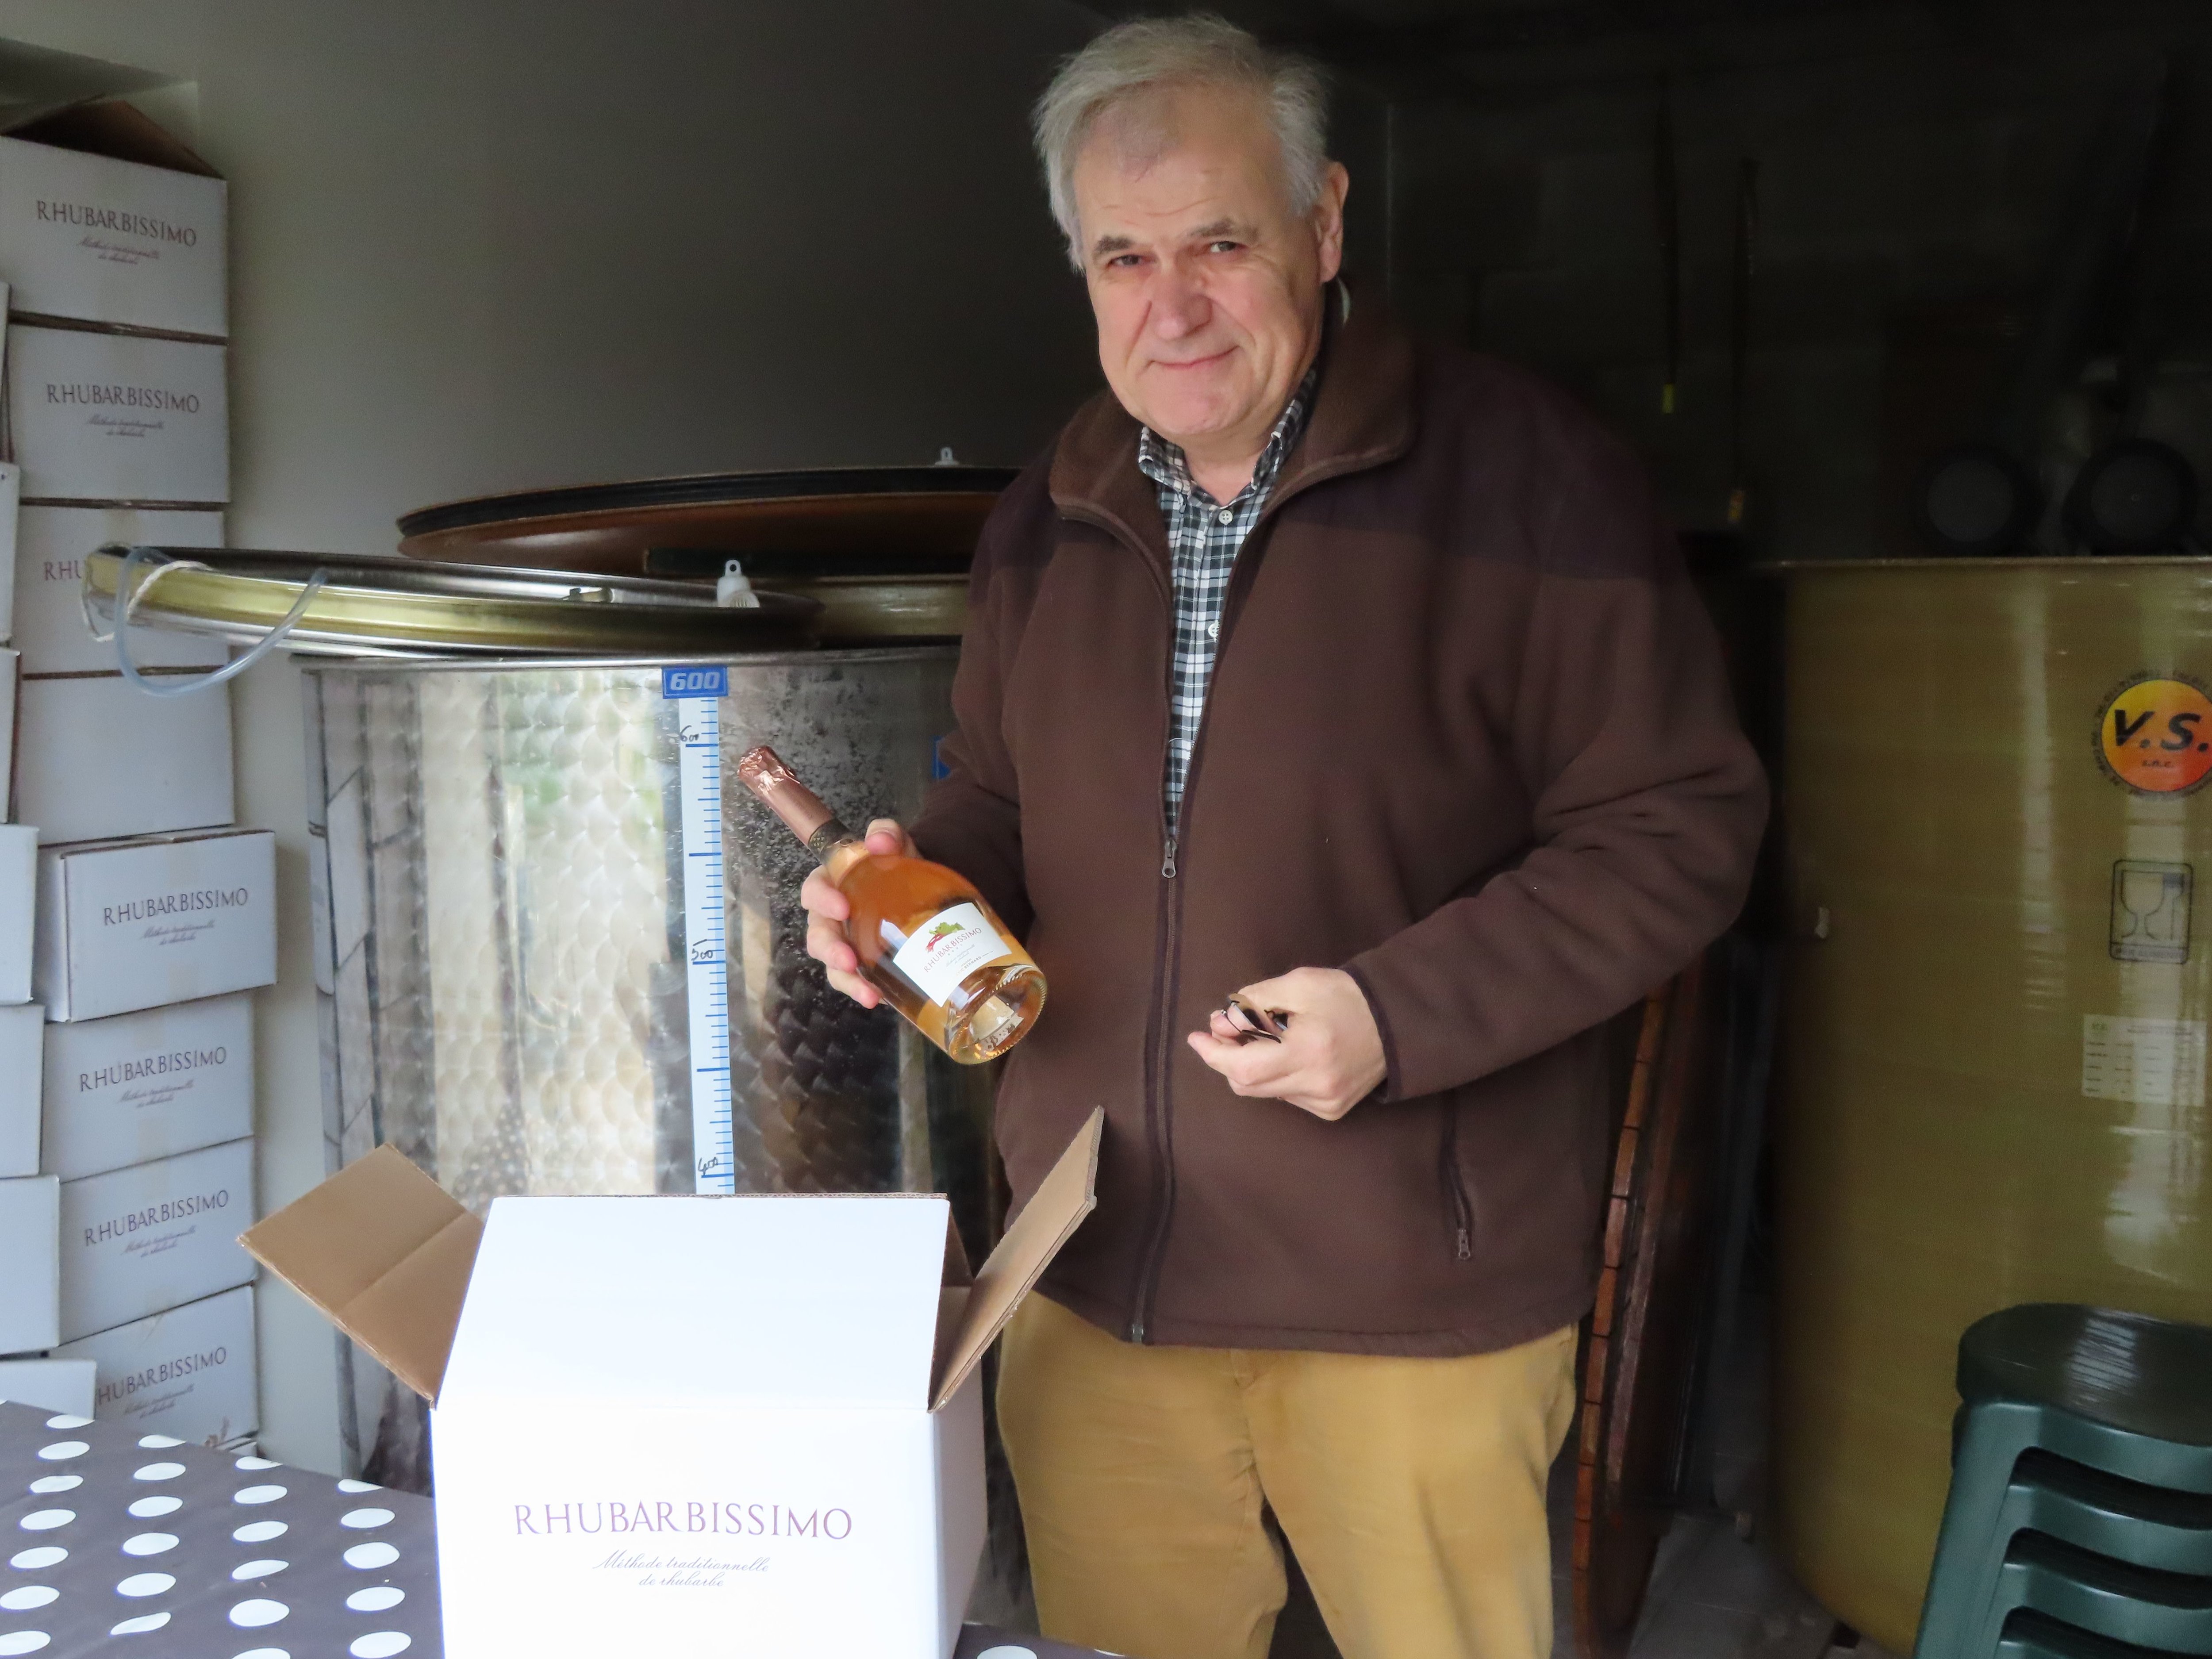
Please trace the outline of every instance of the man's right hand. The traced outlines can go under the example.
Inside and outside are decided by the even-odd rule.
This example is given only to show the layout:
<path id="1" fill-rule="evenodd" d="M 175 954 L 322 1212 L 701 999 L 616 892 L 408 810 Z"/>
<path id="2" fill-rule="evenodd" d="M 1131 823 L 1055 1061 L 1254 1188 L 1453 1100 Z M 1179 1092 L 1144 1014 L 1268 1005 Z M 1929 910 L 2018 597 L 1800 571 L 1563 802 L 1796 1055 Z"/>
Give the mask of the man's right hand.
<path id="1" fill-rule="evenodd" d="M 864 1007 L 875 1007 L 882 1000 L 880 992 L 859 975 L 859 957 L 847 937 L 844 925 L 852 912 L 848 898 L 831 883 L 823 871 L 817 868 L 803 884 L 799 898 L 809 915 L 806 945 L 808 954 L 824 965 L 829 983 Z M 896 819 L 877 819 L 869 824 L 866 838 L 868 852 L 877 854 L 920 856 L 913 842 Z"/>

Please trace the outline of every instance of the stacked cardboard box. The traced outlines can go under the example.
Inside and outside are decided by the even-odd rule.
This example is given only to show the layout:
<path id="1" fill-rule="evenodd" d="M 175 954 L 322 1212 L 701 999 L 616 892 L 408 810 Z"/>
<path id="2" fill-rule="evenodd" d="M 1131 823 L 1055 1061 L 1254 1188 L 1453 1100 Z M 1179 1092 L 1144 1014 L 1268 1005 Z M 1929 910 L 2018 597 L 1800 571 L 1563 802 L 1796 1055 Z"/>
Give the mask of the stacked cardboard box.
<path id="1" fill-rule="evenodd" d="M 251 988 L 274 981 L 273 836 L 234 830 L 228 699 L 220 690 L 151 697 L 122 676 L 115 643 L 92 635 L 79 598 L 85 557 L 103 544 L 221 545 L 228 492 L 224 185 L 204 164 L 126 105 L 86 106 L 0 137 L 0 276 L 9 286 L 4 359 L 9 466 L 0 483 L 11 567 L 0 587 L 15 648 L 0 660 L 11 762 L 13 826 L 1 831 L 0 1257 L 33 1269 L 0 1277 L 0 1395 L 131 1420 L 180 1439 L 228 1443 L 257 1426 L 252 1263 L 234 1241 L 253 1212 Z M 176 684 L 225 660 L 221 643 L 133 629 L 125 641 L 134 663 Z M 33 866 L 25 926 L 14 887 L 26 855 Z"/>

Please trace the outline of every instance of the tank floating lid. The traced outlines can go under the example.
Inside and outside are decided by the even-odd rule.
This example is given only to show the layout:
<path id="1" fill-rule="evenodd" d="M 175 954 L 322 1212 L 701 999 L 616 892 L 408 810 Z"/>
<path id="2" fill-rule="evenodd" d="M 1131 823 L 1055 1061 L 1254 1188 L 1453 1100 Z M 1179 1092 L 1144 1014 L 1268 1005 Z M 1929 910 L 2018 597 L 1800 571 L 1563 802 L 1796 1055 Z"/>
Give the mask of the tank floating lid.
<path id="1" fill-rule="evenodd" d="M 261 641 L 298 611 L 282 640 L 283 649 L 318 655 L 424 658 L 483 655 L 690 656 L 790 647 L 811 643 L 819 603 L 787 594 L 761 593 L 758 608 L 718 606 L 712 589 L 696 584 L 516 568 L 425 564 L 399 557 L 189 548 L 138 549 L 127 613 L 132 624 L 210 635 L 246 645 Z M 88 622 L 104 638 L 114 630 L 117 591 L 133 550 L 118 545 L 100 549 L 84 562 L 83 597 Z"/>
<path id="2" fill-rule="evenodd" d="M 521 565 L 616 574 L 713 577 L 725 558 L 737 557 L 753 576 L 875 575 L 957 572 L 966 569 L 984 521 L 1016 470 L 941 463 L 933 465 L 836 468 L 702 475 L 531 491 L 449 503 L 410 513 L 398 521 L 403 554 L 428 561 Z"/>

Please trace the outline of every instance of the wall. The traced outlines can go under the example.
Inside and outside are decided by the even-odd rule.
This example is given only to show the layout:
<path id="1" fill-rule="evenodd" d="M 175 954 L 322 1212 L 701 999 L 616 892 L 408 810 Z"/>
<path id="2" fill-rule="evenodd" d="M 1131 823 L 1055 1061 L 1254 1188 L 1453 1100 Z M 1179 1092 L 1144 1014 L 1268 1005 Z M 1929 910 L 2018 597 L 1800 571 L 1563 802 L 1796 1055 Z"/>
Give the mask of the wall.
<path id="1" fill-rule="evenodd" d="M 963 461 L 1024 461 L 1096 378 L 1080 288 L 1062 264 L 1027 156 L 1023 112 L 1058 55 L 1096 26 L 1060 0 L 811 7 L 575 0 L 389 0 L 374 7 L 317 0 L 0 0 L 0 40 L 149 71 L 138 76 L 0 51 L 0 96 L 179 82 L 152 100 L 233 182 L 234 545 L 388 553 L 397 514 L 434 501 L 521 487 L 705 470 L 932 460 L 948 444 Z M 242 819 L 280 831 L 283 982 L 259 1000 L 263 1207 L 283 1204 L 324 1175 L 306 890 L 298 675 L 279 659 L 242 678 L 234 694 Z M 264 1439 L 272 1455 L 330 1471 L 337 1457 L 332 1345 L 323 1323 L 279 1285 L 263 1287 Z"/>
<path id="2" fill-rule="evenodd" d="M 2138 0 L 2087 5 L 1999 0 L 1972 8 L 1774 9 L 1769 18 L 1437 62 L 1397 93 L 1398 223 L 1393 287 L 1399 309 L 1422 328 L 1534 365 L 1575 387 L 1651 457 L 1677 520 L 1692 527 L 1718 526 L 1733 483 L 1729 386 L 1735 204 L 1741 162 L 1756 160 L 1759 187 L 1744 445 L 1756 545 L 1778 557 L 1852 556 L 1914 548 L 1901 501 L 1928 444 L 1970 436 L 2005 329 L 2024 312 L 2096 124 L 2126 65 L 2172 52 L 2176 124 L 2160 277 L 2167 380 L 2153 422 L 2212 473 L 2212 342 L 2199 295 L 2212 265 L 2212 198 L 2200 186 L 2212 162 L 2212 21 L 2201 7 Z M 1663 317 L 1653 140 L 1662 81 L 1670 87 L 1680 161 L 1685 362 L 1676 414 L 1661 414 Z M 2101 415 L 2072 407 L 2051 435 L 2056 467 Z"/>

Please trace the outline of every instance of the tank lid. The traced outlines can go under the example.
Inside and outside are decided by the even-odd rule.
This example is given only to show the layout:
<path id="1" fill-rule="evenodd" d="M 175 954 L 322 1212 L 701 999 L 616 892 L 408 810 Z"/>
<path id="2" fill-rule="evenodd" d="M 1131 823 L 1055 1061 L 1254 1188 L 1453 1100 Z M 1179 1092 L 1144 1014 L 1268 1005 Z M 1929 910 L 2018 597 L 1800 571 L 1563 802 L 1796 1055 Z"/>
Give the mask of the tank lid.
<path id="1" fill-rule="evenodd" d="M 1013 468 L 963 465 L 946 459 L 934 465 L 852 467 L 712 474 L 541 489 L 448 503 L 410 512 L 399 520 L 401 552 L 414 558 L 653 576 L 712 576 L 726 557 L 740 557 L 751 574 L 778 577 L 964 572 L 985 519 L 1017 473 Z"/>
<path id="2" fill-rule="evenodd" d="M 506 568 L 425 565 L 405 558 L 228 549 L 149 548 L 131 579 L 130 621 L 135 625 L 209 635 L 247 645 L 264 639 L 300 606 L 299 617 L 284 633 L 283 648 L 304 654 L 391 657 L 625 655 L 693 656 L 809 644 L 819 602 L 788 594 L 761 593 L 757 608 L 719 606 L 711 590 L 694 584 Z M 103 636 L 114 629 L 117 592 L 131 549 L 111 544 L 86 559 L 82 587 L 88 620 Z M 318 574 L 322 584 L 301 604 Z"/>

